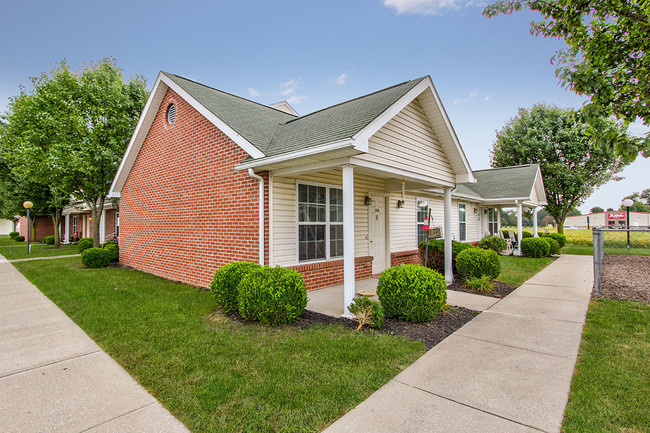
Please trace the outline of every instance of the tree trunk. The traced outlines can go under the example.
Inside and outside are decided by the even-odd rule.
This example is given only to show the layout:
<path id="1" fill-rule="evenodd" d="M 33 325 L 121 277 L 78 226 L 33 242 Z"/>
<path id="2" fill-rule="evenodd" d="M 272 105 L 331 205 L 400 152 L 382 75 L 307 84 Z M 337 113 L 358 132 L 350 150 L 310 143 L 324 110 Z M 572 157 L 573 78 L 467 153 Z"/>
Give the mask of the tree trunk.
<path id="1" fill-rule="evenodd" d="M 563 234 L 564 227 L 563 229 L 563 227 L 566 217 L 560 217 L 562 218 L 555 217 L 557 225 L 557 232 L 561 234 Z"/>
<path id="2" fill-rule="evenodd" d="M 93 235 L 93 245 L 96 249 L 100 247 L 104 240 L 100 238 L 100 223 L 104 223 L 101 218 L 103 211 L 105 201 L 105 197 L 99 197 L 94 201 L 95 205 L 91 207 L 91 211 L 93 219 L 93 227 L 92 231 Z"/>
<path id="3" fill-rule="evenodd" d="M 52 215 L 53 222 L 54 226 L 54 246 L 55 248 L 59 248 L 61 246 L 60 241 L 60 226 L 61 214 L 61 210 L 55 207 L 55 211 Z"/>

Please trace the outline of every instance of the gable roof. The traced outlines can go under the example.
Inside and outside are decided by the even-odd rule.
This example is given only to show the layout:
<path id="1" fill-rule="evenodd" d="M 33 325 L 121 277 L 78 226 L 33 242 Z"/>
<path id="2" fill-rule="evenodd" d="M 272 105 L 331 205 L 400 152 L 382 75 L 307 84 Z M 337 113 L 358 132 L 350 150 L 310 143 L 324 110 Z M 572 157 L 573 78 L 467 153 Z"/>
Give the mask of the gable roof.
<path id="1" fill-rule="evenodd" d="M 529 164 L 525 165 L 513 166 L 478 170 L 474 171 L 474 175 L 477 181 L 476 183 L 458 185 L 455 192 L 461 195 L 473 198 L 479 198 L 485 201 L 495 201 L 507 199 L 514 200 L 529 200 L 535 195 L 533 189 L 538 187 L 541 182 L 541 191 L 543 194 L 543 186 L 540 169 L 538 164 Z M 540 202 L 546 203 L 545 197 L 539 197 Z"/>

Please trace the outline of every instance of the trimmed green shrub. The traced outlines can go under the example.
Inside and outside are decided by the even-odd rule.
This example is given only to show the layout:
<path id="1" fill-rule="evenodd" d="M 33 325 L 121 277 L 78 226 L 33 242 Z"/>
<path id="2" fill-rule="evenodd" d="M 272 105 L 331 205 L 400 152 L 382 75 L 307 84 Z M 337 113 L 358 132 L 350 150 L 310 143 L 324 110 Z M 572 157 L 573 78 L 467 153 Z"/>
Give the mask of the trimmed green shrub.
<path id="1" fill-rule="evenodd" d="M 499 236 L 491 235 L 487 235 L 479 242 L 478 246 L 483 249 L 489 249 L 499 253 L 503 251 L 507 248 L 507 241 Z"/>
<path id="2" fill-rule="evenodd" d="M 360 330 L 365 325 L 369 325 L 370 327 L 380 329 L 384 320 L 384 312 L 380 303 L 364 296 L 353 298 L 353 302 L 348 306 L 348 310 L 354 315 L 359 324 L 356 330 Z"/>
<path id="3" fill-rule="evenodd" d="M 543 238 L 547 243 L 548 241 L 550 249 L 549 251 L 549 255 L 555 255 L 560 254 L 560 247 L 558 242 L 554 239 L 550 237 L 545 237 Z"/>
<path id="4" fill-rule="evenodd" d="M 456 262 L 459 275 L 466 280 L 472 278 L 486 276 L 492 279 L 497 278 L 501 271 L 500 262 L 498 255 L 495 251 L 483 249 L 473 248 L 461 252 L 458 256 Z"/>
<path id="5" fill-rule="evenodd" d="M 80 253 L 83 253 L 85 250 L 93 247 L 93 239 L 91 238 L 82 238 L 77 242 L 77 247 Z"/>
<path id="6" fill-rule="evenodd" d="M 428 262 L 427 267 L 444 274 L 445 263 L 444 260 L 444 239 L 431 239 L 429 243 Z M 452 239 L 452 261 L 453 271 L 456 272 L 455 259 L 460 252 L 472 247 L 472 245 L 466 243 L 454 241 Z M 424 241 L 419 244 L 419 256 L 423 263 L 424 263 L 426 251 L 426 242 Z"/>
<path id="7" fill-rule="evenodd" d="M 15 239 L 18 235 L 19 237 L 19 232 L 17 232 L 13 231 L 15 232 L 10 232 L 9 235 L 11 239 Z"/>
<path id="8" fill-rule="evenodd" d="M 104 244 L 106 245 L 102 248 L 107 252 L 108 255 L 109 253 L 110 262 L 118 262 L 119 260 L 119 248 L 117 244 L 115 243 L 111 243 L 113 244 Z"/>
<path id="9" fill-rule="evenodd" d="M 513 231 L 516 241 L 519 239 L 518 234 L 516 229 L 502 229 L 502 233 L 504 234 L 504 237 L 508 238 L 509 234 L 508 233 L 509 231 Z M 523 230 L 522 229 L 523 237 L 524 238 L 531 238 L 533 237 L 533 233 Z"/>
<path id="10" fill-rule="evenodd" d="M 542 234 L 542 237 L 555 239 L 554 240 L 558 243 L 560 248 L 563 248 L 566 244 L 567 240 L 566 236 L 560 233 L 549 233 L 547 234 Z"/>
<path id="11" fill-rule="evenodd" d="M 253 270 L 260 268 L 260 265 L 248 262 L 234 262 L 224 266 L 217 270 L 210 286 L 212 295 L 218 306 L 222 308 L 226 314 L 232 314 L 238 311 L 238 286 L 241 281 L 247 274 Z"/>
<path id="12" fill-rule="evenodd" d="M 101 247 L 104 248 L 109 245 L 118 245 L 118 243 L 117 242 L 113 240 L 109 240 L 102 244 Z"/>
<path id="13" fill-rule="evenodd" d="M 100 248 L 86 248 L 81 254 L 81 260 L 84 265 L 90 268 L 100 268 L 108 266 L 111 260 L 111 256 L 110 251 Z"/>
<path id="14" fill-rule="evenodd" d="M 410 264 L 388 268 L 380 276 L 377 288 L 377 293 L 384 310 L 386 317 L 394 318 L 411 322 L 421 322 L 433 320 L 437 314 L 445 305 L 447 297 L 445 279 L 439 272 L 422 266 Z"/>
<path id="15" fill-rule="evenodd" d="M 494 290 L 492 281 L 489 276 L 485 275 L 480 277 L 473 277 L 464 281 L 464 284 L 471 289 L 475 290 L 476 292 L 483 293 L 492 293 Z"/>
<path id="16" fill-rule="evenodd" d="M 55 243 L 55 237 L 53 236 L 47 236 L 43 238 L 43 242 L 48 245 L 54 245 Z"/>
<path id="17" fill-rule="evenodd" d="M 23 242 L 25 241 L 25 237 L 23 236 L 17 236 L 13 239 L 17 242 Z"/>
<path id="18" fill-rule="evenodd" d="M 292 322 L 302 314 L 307 304 L 307 296 L 303 279 L 300 273 L 295 270 L 279 267 L 272 268 L 265 266 L 251 271 L 242 279 L 238 287 L 238 297 L 239 313 L 244 319 L 260 321 L 264 325 L 275 326 Z"/>
<path id="19" fill-rule="evenodd" d="M 526 257 L 539 258 L 548 256 L 550 252 L 550 246 L 545 238 L 528 238 L 522 239 L 521 248 L 522 254 Z"/>

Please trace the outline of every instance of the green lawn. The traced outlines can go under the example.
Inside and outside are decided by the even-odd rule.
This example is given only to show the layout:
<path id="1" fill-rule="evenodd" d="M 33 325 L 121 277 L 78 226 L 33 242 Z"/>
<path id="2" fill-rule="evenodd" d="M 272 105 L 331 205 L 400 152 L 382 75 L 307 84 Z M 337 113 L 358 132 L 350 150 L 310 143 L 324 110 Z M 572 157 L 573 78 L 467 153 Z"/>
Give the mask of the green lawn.
<path id="1" fill-rule="evenodd" d="M 604 250 L 605 254 L 637 255 L 650 255 L 650 248 L 629 248 L 631 249 L 616 247 L 609 247 L 605 246 Z M 562 254 L 587 255 L 593 255 L 593 247 L 589 245 L 578 245 L 567 243 L 563 249 L 562 247 Z"/>
<path id="2" fill-rule="evenodd" d="M 73 245 L 63 245 L 59 248 L 55 248 L 51 245 L 39 244 L 31 244 L 31 250 L 30 254 L 27 254 L 27 246 L 25 242 L 19 243 L 22 247 L 10 246 L 0 246 L 0 254 L 9 260 L 39 257 L 50 257 L 55 256 L 79 254 L 78 249 Z"/>
<path id="3" fill-rule="evenodd" d="M 268 328 L 259 325 L 234 322 L 215 313 L 214 303 L 209 294 L 190 286 L 172 282 L 137 271 L 121 268 L 87 269 L 82 266 L 78 257 L 55 260 L 16 262 L 16 267 L 22 272 L 193 432 L 233 432 L 237 431 L 312 432 L 319 431 L 359 403 L 425 352 L 424 344 L 388 335 L 371 333 L 359 333 L 336 326 L 319 326 L 304 330 L 291 327 Z"/>
<path id="4" fill-rule="evenodd" d="M 11 239 L 9 235 L 0 235 L 0 246 L 13 246 L 22 245 L 26 247 L 26 242 L 17 242 L 13 239 Z"/>
<path id="5" fill-rule="evenodd" d="M 650 351 L 650 305 L 629 301 L 617 301 L 600 299 L 591 303 L 587 318 L 563 426 L 563 432 L 650 432 L 650 365 L 648 358 Z"/>
<path id="6" fill-rule="evenodd" d="M 520 286 L 522 283 L 536 274 L 551 263 L 553 259 L 547 257 L 543 258 L 531 258 L 515 256 L 504 256 L 500 255 L 501 269 L 501 273 L 497 279 L 513 286 Z"/>

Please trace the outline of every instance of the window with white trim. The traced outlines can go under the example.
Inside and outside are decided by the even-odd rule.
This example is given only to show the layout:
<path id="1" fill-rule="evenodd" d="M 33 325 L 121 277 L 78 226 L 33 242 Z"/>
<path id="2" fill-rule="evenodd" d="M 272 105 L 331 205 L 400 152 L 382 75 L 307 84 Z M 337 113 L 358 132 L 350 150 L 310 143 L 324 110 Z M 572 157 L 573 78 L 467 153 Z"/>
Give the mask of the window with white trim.
<path id="1" fill-rule="evenodd" d="M 115 226 L 114 235 L 115 237 L 119 237 L 119 212 L 116 212 L 115 215 Z"/>
<path id="2" fill-rule="evenodd" d="M 488 208 L 488 228 L 490 235 L 496 235 L 498 232 L 498 222 L 497 218 L 498 212 L 497 208 Z"/>
<path id="3" fill-rule="evenodd" d="M 417 214 L 416 218 L 417 232 L 417 245 L 426 240 L 427 232 L 423 229 L 424 225 L 424 219 L 428 217 L 429 210 L 429 206 L 427 201 L 418 199 L 417 204 Z M 431 222 L 428 223 L 431 224 Z"/>
<path id="4" fill-rule="evenodd" d="M 298 262 L 332 259 L 331 258 L 343 256 L 343 189 L 322 185 L 298 184 Z"/>
<path id="5" fill-rule="evenodd" d="M 464 204 L 459 204 L 459 241 L 466 241 L 466 232 L 467 228 L 466 217 L 466 205 Z"/>
<path id="6" fill-rule="evenodd" d="M 72 233 L 75 234 L 76 234 L 78 230 L 77 229 L 77 216 L 73 216 L 72 219 Z"/>

